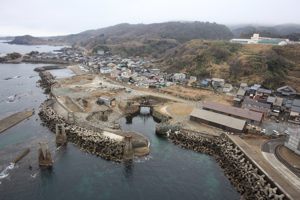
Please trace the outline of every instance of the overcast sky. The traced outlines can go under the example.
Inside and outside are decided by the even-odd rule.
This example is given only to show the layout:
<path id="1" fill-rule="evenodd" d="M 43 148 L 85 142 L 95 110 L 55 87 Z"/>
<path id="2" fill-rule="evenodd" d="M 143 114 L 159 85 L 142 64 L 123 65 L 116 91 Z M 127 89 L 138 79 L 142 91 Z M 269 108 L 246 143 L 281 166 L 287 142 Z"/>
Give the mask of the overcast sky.
<path id="1" fill-rule="evenodd" d="M 46 0 L 0 0 L 0 35 L 20 35 L 29 34 L 37 36 L 57 35 L 75 33 L 90 29 L 95 29 L 126 22 L 129 23 L 149 23 L 171 21 L 206 21 L 227 24 L 253 23 L 258 24 L 265 24 L 300 23 L 300 0 L 146 0 Z"/>

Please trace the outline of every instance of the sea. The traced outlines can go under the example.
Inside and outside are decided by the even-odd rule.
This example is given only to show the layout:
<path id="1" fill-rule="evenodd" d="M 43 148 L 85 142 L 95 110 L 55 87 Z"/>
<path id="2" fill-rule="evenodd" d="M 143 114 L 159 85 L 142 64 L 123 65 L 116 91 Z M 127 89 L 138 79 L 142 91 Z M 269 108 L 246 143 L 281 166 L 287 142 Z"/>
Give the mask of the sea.
<path id="1" fill-rule="evenodd" d="M 131 164 L 115 163 L 87 153 L 79 149 L 76 145 L 69 143 L 66 147 L 56 148 L 54 134 L 42 125 L 37 113 L 40 105 L 47 97 L 37 83 L 39 76 L 33 69 L 46 64 L 35 64 L 22 63 L 18 64 L 0 64 L 0 119 L 13 113 L 27 109 L 32 109 L 36 111 L 33 116 L 0 134 L 0 200 L 94 200 L 183 200 L 234 200 L 240 199 L 240 195 L 230 183 L 213 157 L 181 148 L 173 144 L 165 138 L 155 135 L 155 127 L 157 123 L 148 112 L 147 108 L 141 108 L 141 114 L 134 117 L 131 123 L 126 122 L 125 118 L 119 119 L 122 130 L 139 132 L 149 138 L 151 153 L 145 157 L 135 158 Z M 0 54 L 14 52 L 27 53 L 31 51 L 50 52 L 62 47 L 11 45 L 0 41 Z M 40 141 L 47 143 L 54 159 L 54 165 L 52 170 L 40 169 L 38 165 L 38 149 Z M 23 152 L 26 148 L 30 148 L 30 153 L 15 165 L 10 162 Z M 60 77 L 73 76 L 70 72 L 55 70 L 55 76 Z"/>

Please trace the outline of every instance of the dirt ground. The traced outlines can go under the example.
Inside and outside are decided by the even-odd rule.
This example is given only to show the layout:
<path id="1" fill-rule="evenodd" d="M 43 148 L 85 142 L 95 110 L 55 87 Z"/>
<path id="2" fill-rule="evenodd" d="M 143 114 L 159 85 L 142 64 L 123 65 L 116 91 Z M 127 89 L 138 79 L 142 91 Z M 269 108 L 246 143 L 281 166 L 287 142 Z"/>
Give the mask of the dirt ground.
<path id="1" fill-rule="evenodd" d="M 233 97 L 232 96 L 228 96 L 224 94 L 218 94 L 212 91 L 208 90 L 192 88 L 188 88 L 181 86 L 169 86 L 171 87 L 164 88 L 160 90 L 162 93 L 166 93 L 175 96 L 190 100 L 199 101 L 213 101 L 225 104 L 230 105 L 233 99 Z"/>
<path id="2" fill-rule="evenodd" d="M 171 104 L 166 107 L 166 111 L 173 116 L 175 115 L 178 116 L 185 116 L 189 115 L 192 111 L 193 110 L 193 106 L 187 105 L 188 104 L 178 103 L 173 103 Z"/>

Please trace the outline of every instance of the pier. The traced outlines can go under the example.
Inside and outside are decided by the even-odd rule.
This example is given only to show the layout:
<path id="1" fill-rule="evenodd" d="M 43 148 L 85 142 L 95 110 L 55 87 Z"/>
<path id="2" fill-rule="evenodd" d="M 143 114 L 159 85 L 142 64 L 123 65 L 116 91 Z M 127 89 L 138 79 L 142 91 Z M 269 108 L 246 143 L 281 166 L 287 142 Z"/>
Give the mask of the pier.
<path id="1" fill-rule="evenodd" d="M 28 111 L 27 109 L 26 111 L 18 112 L 11 115 L 7 117 L 0 120 L 0 133 L 1 133 L 10 128 L 14 126 L 24 120 L 30 117 L 34 114 L 34 111 L 32 110 Z"/>

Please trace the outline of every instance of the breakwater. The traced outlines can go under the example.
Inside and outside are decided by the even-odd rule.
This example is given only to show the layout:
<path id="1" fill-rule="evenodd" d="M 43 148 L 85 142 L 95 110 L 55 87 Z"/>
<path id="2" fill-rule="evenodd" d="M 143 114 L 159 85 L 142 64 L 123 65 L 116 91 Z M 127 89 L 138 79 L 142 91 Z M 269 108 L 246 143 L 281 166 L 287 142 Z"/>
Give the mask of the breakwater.
<path id="1" fill-rule="evenodd" d="M 56 124 L 59 124 L 64 127 L 67 136 L 67 140 L 75 144 L 85 151 L 90 153 L 101 157 L 107 160 L 113 160 L 111 161 L 121 162 L 123 157 L 125 143 L 123 141 L 119 141 L 113 140 L 106 136 L 101 133 L 92 131 L 67 122 L 65 120 L 62 116 L 59 116 L 48 104 L 48 100 L 41 105 L 39 113 L 44 125 L 48 127 L 52 132 L 55 132 Z"/>
<path id="2" fill-rule="evenodd" d="M 224 134 L 218 137 L 209 137 L 193 133 L 189 133 L 188 131 L 178 130 L 180 131 L 170 132 L 168 137 L 173 143 L 182 147 L 182 148 L 194 150 L 194 151 L 207 154 L 214 157 L 219 164 L 223 169 L 225 174 L 228 178 L 232 184 L 243 197 L 245 199 L 253 200 L 254 199 L 275 199 L 277 200 L 288 199 L 279 188 L 277 188 L 273 182 L 261 171 L 259 169 L 233 142 Z"/>
<path id="3" fill-rule="evenodd" d="M 15 113 L 7 117 L 0 120 L 0 133 L 1 133 L 17 124 L 26 119 L 30 117 L 34 114 L 34 111 L 32 110 L 26 110 L 24 111 Z"/>
<path id="4" fill-rule="evenodd" d="M 41 79 L 38 82 L 43 89 L 44 89 L 46 94 L 49 94 L 51 91 L 51 87 L 55 82 L 53 75 L 48 71 L 41 71 L 40 70 L 39 75 Z"/>

